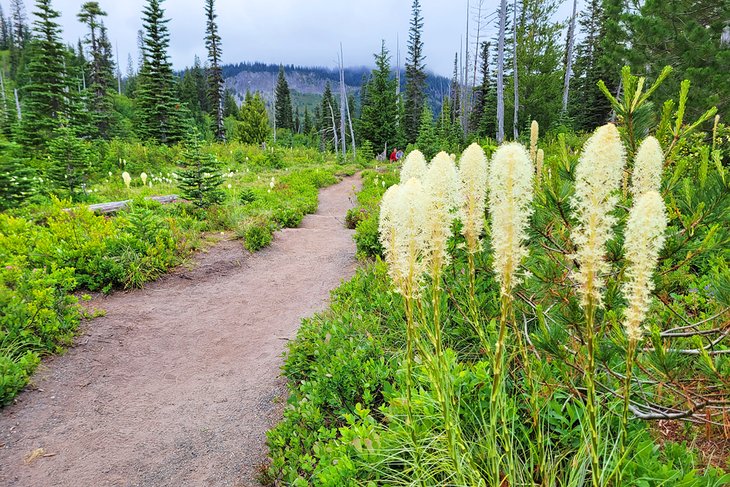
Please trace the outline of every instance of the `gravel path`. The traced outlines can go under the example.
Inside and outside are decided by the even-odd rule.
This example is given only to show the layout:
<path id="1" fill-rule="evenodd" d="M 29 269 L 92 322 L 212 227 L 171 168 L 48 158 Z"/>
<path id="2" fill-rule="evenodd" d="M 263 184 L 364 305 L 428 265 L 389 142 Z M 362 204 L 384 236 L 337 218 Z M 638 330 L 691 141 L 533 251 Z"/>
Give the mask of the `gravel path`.
<path id="1" fill-rule="evenodd" d="M 279 419 L 285 386 L 279 370 L 286 341 L 294 337 L 301 319 L 325 308 L 331 290 L 355 272 L 353 233 L 343 227 L 345 212 L 352 204 L 354 189 L 361 183 L 357 177 L 348 177 L 337 185 L 321 190 L 318 213 L 305 217 L 301 228 L 278 231 L 271 247 L 249 256 L 238 241 L 224 241 L 197 257 L 193 270 L 180 269 L 140 290 L 97 299 L 90 304 L 106 311 L 106 316 L 86 323 L 76 346 L 62 356 L 47 360 L 34 378 L 32 387 L 19 395 L 15 404 L 0 411 L 0 486 L 255 486 L 257 471 L 266 458 L 265 431 Z"/>

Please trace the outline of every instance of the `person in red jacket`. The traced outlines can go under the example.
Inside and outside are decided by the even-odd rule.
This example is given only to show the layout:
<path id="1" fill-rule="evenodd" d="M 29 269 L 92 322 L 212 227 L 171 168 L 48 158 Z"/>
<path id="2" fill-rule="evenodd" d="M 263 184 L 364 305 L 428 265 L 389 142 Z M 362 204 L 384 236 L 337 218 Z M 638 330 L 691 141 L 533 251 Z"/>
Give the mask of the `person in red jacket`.
<path id="1" fill-rule="evenodd" d="M 390 162 L 396 162 L 397 160 L 397 148 L 394 148 L 392 152 L 389 157 Z"/>

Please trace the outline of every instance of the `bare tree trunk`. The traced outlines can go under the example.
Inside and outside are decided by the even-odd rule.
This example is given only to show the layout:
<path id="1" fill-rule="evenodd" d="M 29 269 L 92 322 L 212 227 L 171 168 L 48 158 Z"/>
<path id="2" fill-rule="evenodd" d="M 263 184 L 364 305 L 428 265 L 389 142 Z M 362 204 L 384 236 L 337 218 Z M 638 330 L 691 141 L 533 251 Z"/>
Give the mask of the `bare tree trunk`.
<path id="1" fill-rule="evenodd" d="M 356 159 L 356 148 L 355 137 L 352 120 L 349 105 L 348 99 L 345 99 L 345 103 L 347 119 L 348 120 L 351 138 L 351 143 L 353 151 L 353 158 Z M 341 82 L 344 87 L 344 57 L 341 43 L 341 50 L 340 54 L 341 64 Z M 345 132 L 343 127 L 342 137 L 345 138 Z"/>
<path id="2" fill-rule="evenodd" d="M 496 138 L 498 143 L 504 142 L 504 48 L 506 24 L 507 4 L 507 0 L 501 0 L 499 22 L 498 48 L 497 65 L 497 131 Z"/>
<path id="3" fill-rule="evenodd" d="M 469 58 L 470 50 L 469 34 L 470 14 L 470 1 L 467 0 L 466 21 L 466 35 L 464 49 L 464 61 L 462 77 L 462 86 L 461 90 L 462 94 L 461 98 L 462 102 L 461 113 L 461 125 L 464 132 L 467 130 L 466 122 L 471 103 L 471 94 L 468 88 L 468 71 L 470 64 Z"/>
<path id="4" fill-rule="evenodd" d="M 514 140 L 518 140 L 518 124 L 519 102 L 518 66 L 517 59 L 517 23 L 516 19 L 517 7 L 517 0 L 514 0 L 513 17 L 513 70 L 514 92 L 514 106 L 513 129 L 513 134 Z"/>
<path id="5" fill-rule="evenodd" d="M 21 106 L 19 100 L 18 91 L 15 87 L 14 92 L 15 100 L 18 120 L 21 121 L 22 119 L 22 115 Z"/>
<path id="6" fill-rule="evenodd" d="M 340 111 L 340 125 L 341 151 L 342 149 L 343 160 L 345 159 L 347 154 L 346 141 L 346 123 L 347 97 L 346 90 L 344 81 L 343 52 L 342 44 L 340 43 L 339 63 L 340 87 L 340 98 L 341 102 Z"/>
<path id="7" fill-rule="evenodd" d="M 333 134 L 335 153 L 336 157 L 338 154 L 338 148 L 339 142 L 337 132 L 336 121 L 332 105 L 328 103 L 331 115 Z"/>
<path id="8" fill-rule="evenodd" d="M 568 31 L 567 36 L 567 43 L 566 58 L 565 71 L 564 86 L 562 104 L 562 112 L 565 113 L 567 112 L 570 84 L 570 79 L 572 75 L 572 66 L 575 29 L 577 6 L 577 0 L 573 0 L 573 9 Z"/>

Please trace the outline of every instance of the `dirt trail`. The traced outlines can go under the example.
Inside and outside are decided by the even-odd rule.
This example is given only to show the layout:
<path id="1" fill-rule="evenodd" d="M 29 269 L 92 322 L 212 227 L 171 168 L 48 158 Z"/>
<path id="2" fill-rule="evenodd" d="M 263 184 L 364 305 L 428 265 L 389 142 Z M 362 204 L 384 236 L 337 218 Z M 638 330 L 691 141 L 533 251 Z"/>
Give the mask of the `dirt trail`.
<path id="1" fill-rule="evenodd" d="M 359 179 L 352 177 L 321 191 L 318 212 L 305 218 L 300 228 L 278 231 L 271 247 L 249 256 L 238 241 L 224 241 L 198 257 L 194 270 L 181 269 L 139 291 L 118 293 L 91 303 L 107 311 L 106 316 L 89 322 L 77 345 L 65 355 L 48 360 L 34 379 L 35 389 L 20 393 L 17 403 L 0 411 L 0 486 L 255 486 L 256 469 L 266 459 L 265 432 L 277 419 L 285 387 L 279 372 L 286 340 L 294 337 L 301 319 L 325 307 L 330 291 L 355 270 L 353 234 L 344 228 L 343 221 Z M 46 455 L 27 463 L 27 455 L 41 447 Z"/>

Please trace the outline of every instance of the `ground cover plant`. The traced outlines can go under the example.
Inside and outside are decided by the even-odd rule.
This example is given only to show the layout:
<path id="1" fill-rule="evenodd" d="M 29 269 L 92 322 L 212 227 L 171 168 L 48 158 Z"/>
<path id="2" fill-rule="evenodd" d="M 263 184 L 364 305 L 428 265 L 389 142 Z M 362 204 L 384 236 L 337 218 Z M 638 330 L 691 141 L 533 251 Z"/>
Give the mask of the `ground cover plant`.
<path id="1" fill-rule="evenodd" d="M 267 150 L 239 144 L 196 144 L 197 154 L 208 159 L 209 171 L 219 170 L 215 201 L 200 205 L 197 199 L 164 205 L 144 198 L 155 195 L 184 194 L 185 186 L 194 183 L 194 176 L 181 177 L 190 166 L 180 161 L 194 157 L 185 145 L 169 147 L 114 142 L 102 147 L 104 151 L 85 185 L 75 197 L 83 203 L 57 198 L 38 176 L 21 176 L 22 187 L 28 198 L 18 198 L 16 191 L 5 200 L 12 208 L 0 214 L 0 384 L 0 404 L 6 404 L 23 388 L 43 355 L 58 352 L 71 342 L 82 314 L 76 297 L 88 291 L 109 292 L 116 288 L 135 288 L 157 278 L 173 266 L 183 263 L 193 251 L 201 248 L 214 232 L 233 232 L 247 249 L 254 251 L 270 244 L 275 229 L 298 226 L 304 215 L 316 211 L 318 188 L 335 183 L 338 177 L 355 172 L 355 166 L 340 164 L 314 151 L 283 149 Z M 129 207 L 113 215 L 99 215 L 89 210 L 85 203 L 127 201 Z"/>
<path id="2" fill-rule="evenodd" d="M 489 159 L 477 144 L 466 149 L 456 165 L 447 153 L 438 153 L 430 163 L 416 150 L 407 155 L 399 182 L 384 193 L 376 227 L 380 247 L 368 245 L 377 260 L 334 293 L 331 310 L 305 322 L 296 341 L 291 344 L 284 369 L 291 391 L 282 422 L 268 434 L 272 462 L 265 481 L 295 485 L 535 485 L 718 486 L 730 483 L 728 447 L 730 272 L 727 266 L 730 220 L 730 183 L 722 128 L 712 109 L 694 121 L 683 120 L 689 85 L 684 84 L 676 102 L 665 102 L 663 112 L 651 113 L 650 96 L 662 80 L 644 90 L 644 81 L 623 70 L 624 102 L 609 97 L 619 119 L 581 138 L 564 134 L 539 137 L 537 124 L 533 124 L 527 148 L 518 143 L 502 144 Z M 663 437 L 658 426 L 680 420 L 687 421 L 674 438 Z M 374 232 L 362 218 L 358 245 Z M 366 179 L 365 192 L 376 192 L 374 175 Z"/>

